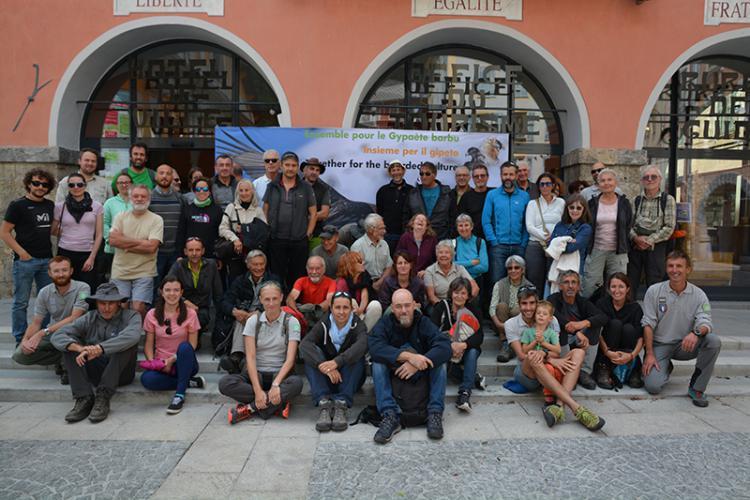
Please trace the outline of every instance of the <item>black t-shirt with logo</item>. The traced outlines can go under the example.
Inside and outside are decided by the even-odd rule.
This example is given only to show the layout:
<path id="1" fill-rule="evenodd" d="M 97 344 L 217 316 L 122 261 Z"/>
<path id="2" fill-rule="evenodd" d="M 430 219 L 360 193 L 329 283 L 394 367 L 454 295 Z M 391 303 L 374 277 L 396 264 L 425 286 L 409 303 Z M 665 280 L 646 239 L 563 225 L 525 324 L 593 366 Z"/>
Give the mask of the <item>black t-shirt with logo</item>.
<path id="1" fill-rule="evenodd" d="M 22 197 L 10 203 L 4 217 L 5 221 L 14 224 L 15 238 L 16 242 L 34 258 L 52 258 L 52 247 L 50 238 L 51 224 L 53 219 L 54 203 L 47 199 L 38 202 Z M 14 251 L 14 260 L 18 260 L 18 256 Z"/>

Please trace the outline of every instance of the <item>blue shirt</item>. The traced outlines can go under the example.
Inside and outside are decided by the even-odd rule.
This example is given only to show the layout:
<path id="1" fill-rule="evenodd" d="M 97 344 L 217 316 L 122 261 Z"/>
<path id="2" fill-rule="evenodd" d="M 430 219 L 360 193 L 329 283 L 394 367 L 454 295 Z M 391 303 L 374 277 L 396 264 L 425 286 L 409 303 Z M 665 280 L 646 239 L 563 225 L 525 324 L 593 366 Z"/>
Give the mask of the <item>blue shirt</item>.
<path id="1" fill-rule="evenodd" d="M 438 200 L 440 193 L 440 185 L 437 185 L 432 188 L 427 188 L 423 186 L 421 191 L 425 207 L 426 213 L 429 219 L 432 215 L 433 210 Z"/>
<path id="2" fill-rule="evenodd" d="M 471 235 L 469 239 L 465 239 L 460 236 L 454 240 L 455 246 L 454 262 L 464 267 L 474 279 L 488 271 L 488 257 L 486 244 L 484 240 L 478 239 L 476 235 Z M 472 260 L 479 259 L 479 264 L 473 265 Z M 477 250 L 477 240 L 479 240 L 479 250 Z"/>
<path id="3" fill-rule="evenodd" d="M 516 187 L 512 193 L 506 193 L 503 187 L 499 187 L 490 191 L 486 198 L 482 216 L 482 223 L 486 241 L 492 247 L 500 244 L 511 245 L 519 245 L 525 248 L 529 238 L 525 222 L 525 210 L 529 200 L 529 195 Z"/>

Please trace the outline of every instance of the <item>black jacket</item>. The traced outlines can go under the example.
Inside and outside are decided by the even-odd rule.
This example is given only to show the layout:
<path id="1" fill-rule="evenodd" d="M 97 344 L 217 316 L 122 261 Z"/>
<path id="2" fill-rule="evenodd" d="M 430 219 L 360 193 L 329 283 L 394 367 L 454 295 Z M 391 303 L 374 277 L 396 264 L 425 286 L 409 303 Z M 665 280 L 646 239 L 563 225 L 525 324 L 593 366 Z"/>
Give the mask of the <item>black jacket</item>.
<path id="1" fill-rule="evenodd" d="M 455 214 L 452 218 L 453 224 L 453 237 L 457 237 L 457 231 L 455 227 L 455 218 L 460 214 L 465 213 L 471 217 L 473 222 L 473 234 L 480 238 L 484 239 L 484 233 L 482 223 L 482 215 L 485 201 L 490 189 L 483 192 L 477 192 L 472 189 L 463 195 L 457 205 Z"/>
<path id="2" fill-rule="evenodd" d="M 182 258 L 175 262 L 168 273 L 177 277 L 183 285 L 184 292 L 183 297 L 202 309 L 210 307 L 212 298 L 215 305 L 218 305 L 222 295 L 223 289 L 217 266 L 213 259 L 203 259 L 203 263 L 198 276 L 198 283 L 197 287 L 194 285 L 192 273 L 188 266 L 190 261 L 186 258 Z"/>
<path id="3" fill-rule="evenodd" d="M 298 176 L 294 187 L 287 192 L 281 181 L 284 176 L 280 175 L 267 185 L 264 202 L 269 204 L 267 222 L 271 229 L 271 238 L 278 238 L 282 227 L 289 226 L 290 240 L 307 240 L 307 227 L 310 216 L 309 211 L 310 207 L 316 208 L 316 198 L 311 185 Z M 280 207 L 283 199 L 288 196 L 292 201 L 292 214 L 290 220 L 279 220 Z"/>
<path id="4" fill-rule="evenodd" d="M 630 250 L 630 241 L 629 234 L 633 224 L 633 217 L 632 208 L 630 203 L 626 196 L 622 195 L 618 195 L 616 230 L 616 239 L 617 243 L 616 254 L 628 253 Z M 590 254 L 594 246 L 597 225 L 596 221 L 600 197 L 600 195 L 589 200 L 588 202 L 592 220 L 591 226 L 592 232 L 587 253 Z"/>
<path id="5" fill-rule="evenodd" d="M 608 319 L 606 315 L 591 302 L 580 295 L 576 295 L 575 304 L 579 312 L 580 316 L 576 321 L 588 320 L 592 325 L 584 332 L 592 345 L 598 344 L 601 328 L 606 324 Z M 560 345 L 564 346 L 568 344 L 568 334 L 565 328 L 566 325 L 571 319 L 565 316 L 563 311 L 565 306 L 561 292 L 556 292 L 546 299 L 552 304 L 555 309 L 555 314 L 560 326 Z"/>
<path id="6" fill-rule="evenodd" d="M 436 304 L 432 310 L 431 317 L 432 322 L 443 332 L 448 332 L 455 322 L 451 315 L 451 305 L 450 301 L 442 300 Z M 468 303 L 465 307 L 476 317 L 480 325 L 479 329 L 465 341 L 467 344 L 467 349 L 476 349 L 481 352 L 481 347 L 483 340 L 483 333 L 481 325 L 481 314 L 477 308 Z"/>
<path id="7" fill-rule="evenodd" d="M 639 338 L 643 336 L 643 328 L 641 324 L 641 320 L 643 315 L 643 311 L 639 303 L 634 301 L 625 303 L 623 307 L 618 311 L 614 308 L 611 297 L 607 295 L 599 299 L 596 303 L 597 308 L 605 314 L 608 318 L 607 324 L 611 320 L 615 319 L 620 321 L 624 324 L 629 324 L 635 328 Z M 616 346 L 612 345 L 608 348 L 618 350 L 621 346 Z"/>
<path id="8" fill-rule="evenodd" d="M 412 324 L 407 330 L 402 327 L 394 314 L 385 315 L 377 323 L 368 337 L 368 347 L 373 362 L 385 364 L 391 366 L 395 364 L 399 355 L 405 350 L 404 345 L 408 343 L 419 353 L 429 358 L 435 367 L 448 361 L 452 355 L 450 339 L 435 326 L 430 319 L 422 315 L 419 311 L 415 311 Z"/>
<path id="9" fill-rule="evenodd" d="M 390 234 L 401 234 L 404 230 L 403 216 L 408 196 L 415 187 L 403 181 L 399 186 L 392 181 L 390 183 L 382 186 L 378 190 L 376 196 L 376 212 L 383 217 L 386 228 L 386 232 Z"/>
<path id="10" fill-rule="evenodd" d="M 233 322 L 232 313 L 233 309 L 243 304 L 247 305 L 252 304 L 260 310 L 259 300 L 256 300 L 253 284 L 251 282 L 251 275 L 248 270 L 247 272 L 233 280 L 229 288 L 222 298 L 219 307 L 221 313 L 226 316 L 232 317 Z M 260 282 L 271 281 L 281 282 L 278 278 L 267 270 Z"/>
<path id="11" fill-rule="evenodd" d="M 345 365 L 351 365 L 362 359 L 367 351 L 367 329 L 365 323 L 357 315 L 353 314 L 351 329 L 346 336 L 340 350 L 336 350 L 329 334 L 331 327 L 330 315 L 325 315 L 305 336 L 300 344 L 300 352 L 305 364 L 315 368 L 321 363 L 328 360 L 335 360 L 339 369 Z"/>
<path id="12" fill-rule="evenodd" d="M 434 230 L 439 240 L 450 238 L 451 233 L 451 229 L 454 224 L 450 222 L 451 208 L 451 203 L 450 188 L 437 181 L 436 182 L 440 190 L 439 196 L 431 215 L 429 219 Z M 423 186 L 419 185 L 411 191 L 408 196 L 404 212 L 403 220 L 404 228 L 413 215 L 427 213 L 422 195 Z"/>
<path id="13" fill-rule="evenodd" d="M 190 237 L 199 237 L 205 246 L 205 255 L 212 257 L 214 253 L 214 245 L 218 237 L 219 226 L 223 216 L 223 212 L 219 206 L 214 203 L 206 207 L 199 207 L 192 203 L 185 205 L 182 211 L 177 231 L 176 248 L 179 255 L 183 255 L 185 242 Z"/>

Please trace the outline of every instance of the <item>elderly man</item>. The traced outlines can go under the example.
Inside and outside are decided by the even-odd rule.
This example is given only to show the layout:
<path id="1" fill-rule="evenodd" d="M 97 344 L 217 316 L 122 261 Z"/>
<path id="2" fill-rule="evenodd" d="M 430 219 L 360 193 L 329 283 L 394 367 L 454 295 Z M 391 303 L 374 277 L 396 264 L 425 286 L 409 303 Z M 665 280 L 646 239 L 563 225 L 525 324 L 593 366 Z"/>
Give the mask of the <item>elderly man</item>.
<path id="1" fill-rule="evenodd" d="M 389 162 L 388 167 L 388 174 L 391 178 L 390 182 L 380 187 L 377 192 L 376 197 L 376 212 L 383 217 L 386 228 L 385 239 L 393 253 L 404 228 L 403 215 L 407 199 L 410 193 L 414 188 L 404 180 L 405 168 L 400 160 L 395 159 Z"/>
<path id="2" fill-rule="evenodd" d="M 643 303 L 643 317 L 645 356 L 643 364 L 644 384 L 649 394 L 659 394 L 668 381 L 672 368 L 672 359 L 685 360 L 697 359 L 688 390 L 688 395 L 697 407 L 706 407 L 709 403 L 705 393 L 721 348 L 721 340 L 713 331 L 710 305 L 707 296 L 700 288 L 688 282 L 687 278 L 692 269 L 691 261 L 688 255 L 681 251 L 673 251 L 666 257 L 666 267 L 669 280 L 653 285 L 647 290 Z"/>
<path id="3" fill-rule="evenodd" d="M 498 362 L 505 363 L 512 359 L 515 350 L 511 349 L 505 330 L 505 324 L 511 317 L 515 317 L 520 313 L 519 304 L 517 298 L 518 291 L 522 288 L 530 289 L 536 292 L 536 288 L 525 276 L 526 262 L 521 256 L 513 255 L 508 258 L 505 263 L 507 276 L 496 283 L 493 288 L 488 311 L 500 341 L 500 349 L 497 358 Z"/>
<path id="4" fill-rule="evenodd" d="M 324 174 L 325 170 L 325 165 L 320 162 L 318 158 L 312 157 L 302 162 L 300 166 L 303 172 L 303 177 L 308 184 L 313 188 L 316 200 L 316 225 L 309 243 L 311 249 L 320 244 L 320 234 L 323 229 L 323 223 L 329 216 L 331 205 L 331 197 L 330 188 L 327 183 L 321 180 L 320 176 Z"/>
<path id="5" fill-rule="evenodd" d="M 77 422 L 87 417 L 93 424 L 107 419 L 110 408 L 110 401 L 117 387 L 131 383 L 135 375 L 138 343 L 143 332 L 141 316 L 135 311 L 122 308 L 121 304 L 129 298 L 120 293 L 117 286 L 110 282 L 99 286 L 94 294 L 86 300 L 95 308 L 53 334 L 51 340 L 54 347 L 63 352 L 63 360 L 69 376 L 72 393 L 76 401 L 74 407 L 65 417 L 66 422 Z"/>
<path id="6" fill-rule="evenodd" d="M 325 225 L 320 235 L 321 244 L 317 246 L 311 251 L 311 255 L 320 257 L 324 260 L 326 269 L 326 276 L 336 280 L 337 274 L 338 264 L 341 257 L 350 250 L 346 247 L 338 243 L 339 237 L 339 231 L 334 225 Z"/>
<path id="7" fill-rule="evenodd" d="M 608 318 L 591 302 L 580 296 L 581 286 L 579 273 L 569 270 L 560 272 L 558 277 L 559 291 L 549 296 L 548 300 L 555 307 L 555 315 L 561 327 L 560 338 L 560 345 L 565 349 L 567 345 L 572 350 L 582 350 L 585 354 L 585 359 L 578 378 L 578 384 L 587 389 L 592 390 L 596 388 L 596 383 L 593 378 L 592 373 L 602 327 L 607 323 Z"/>
<path id="8" fill-rule="evenodd" d="M 89 309 L 85 299 L 90 295 L 89 285 L 83 282 L 72 280 L 73 268 L 69 258 L 62 256 L 56 256 L 49 261 L 48 268 L 48 273 L 53 282 L 40 290 L 36 298 L 34 316 L 12 358 L 16 362 L 23 365 L 55 365 L 63 385 L 68 385 L 68 376 L 61 365 L 61 356 L 59 351 L 55 349 L 50 340 L 50 335 L 66 325 L 74 321 Z M 49 314 L 50 324 L 47 328 L 42 328 L 43 321 Z"/>
<path id="9" fill-rule="evenodd" d="M 646 284 L 650 286 L 662 280 L 665 274 L 666 254 L 668 241 L 674 230 L 676 219 L 676 203 L 674 197 L 661 190 L 662 175 L 660 169 L 654 165 L 648 165 L 641 170 L 641 184 L 643 188 L 643 194 L 636 197 L 634 201 L 634 223 L 629 235 L 632 245 L 628 258 L 628 274 L 633 290 L 637 291 L 642 275 L 645 270 Z"/>
<path id="10" fill-rule="evenodd" d="M 145 185 L 136 185 L 130 189 L 130 200 L 132 204 L 132 210 L 119 213 L 113 221 L 109 236 L 111 245 L 115 250 L 111 274 L 113 283 L 117 286 L 120 293 L 131 301 L 131 308 L 145 317 L 146 305 L 152 301 L 154 284 L 153 279 L 157 272 L 157 253 L 163 238 L 163 219 L 149 210 L 151 191 Z"/>
<path id="11" fill-rule="evenodd" d="M 220 206 L 222 210 L 225 210 L 228 204 L 233 202 L 235 198 L 235 192 L 237 181 L 232 174 L 233 161 L 227 154 L 222 154 L 216 157 L 214 168 L 215 174 L 212 180 L 212 195 L 214 203 Z"/>
<path id="12" fill-rule="evenodd" d="M 584 197 L 587 202 L 600 194 L 598 183 L 598 174 L 607 167 L 605 165 L 603 162 L 598 161 L 591 165 L 590 173 L 593 180 L 592 185 L 582 189 L 580 194 Z M 618 195 L 622 195 L 623 193 L 619 187 L 615 187 L 615 191 Z"/>
<path id="13" fill-rule="evenodd" d="M 296 280 L 286 300 L 286 305 L 300 315 L 304 316 L 310 328 L 316 323 L 329 311 L 332 296 L 336 290 L 336 282 L 325 275 L 325 261 L 320 257 L 313 256 L 308 259 L 306 266 L 307 275 Z"/>
<path id="14" fill-rule="evenodd" d="M 174 189 L 172 185 L 174 176 L 172 167 L 167 164 L 162 164 L 157 168 L 155 181 L 157 185 L 152 191 L 149 208 L 151 212 L 161 217 L 163 221 L 163 239 L 157 254 L 157 273 L 155 287 L 156 289 L 177 259 L 178 253 L 176 246 L 178 230 L 183 208 L 183 198 L 180 192 Z"/>
<path id="15" fill-rule="evenodd" d="M 432 439 L 441 439 L 443 435 L 442 419 L 447 379 L 447 362 L 452 354 L 450 338 L 442 333 L 428 317 L 423 316 L 416 308 L 413 296 L 407 289 L 400 289 L 393 293 L 391 306 L 393 314 L 384 316 L 375 326 L 368 339 L 369 352 L 372 358 L 372 371 L 377 407 L 382 419 L 380 426 L 374 437 L 375 443 L 384 444 L 390 441 L 395 433 L 401 430 L 401 409 L 393 394 L 392 377 L 416 384 L 421 377 L 429 377 L 429 391 L 427 407 L 427 436 Z"/>
<path id="16" fill-rule="evenodd" d="M 79 153 L 78 165 L 79 165 L 78 173 L 82 175 L 86 182 L 86 191 L 90 194 L 92 199 L 103 205 L 107 200 L 113 196 L 113 190 L 110 181 L 100 176 L 96 175 L 99 156 L 96 150 L 89 148 L 82 148 Z M 55 202 L 64 202 L 68 192 L 68 176 L 65 176 L 60 182 L 56 193 Z"/>
<path id="17" fill-rule="evenodd" d="M 404 210 L 402 222 L 404 227 L 413 216 L 420 213 L 426 215 L 439 239 L 449 238 L 452 230 L 453 221 L 450 217 L 451 213 L 451 203 L 450 188 L 440 183 L 437 179 L 437 167 L 432 162 L 426 161 L 421 164 L 419 174 L 421 183 L 409 193 Z"/>
<path id="18" fill-rule="evenodd" d="M 517 187 L 528 194 L 530 199 L 533 200 L 539 198 L 539 190 L 536 183 L 529 181 L 530 170 L 528 163 L 523 161 L 518 163 L 518 173 L 516 181 Z"/>
<path id="19" fill-rule="evenodd" d="M 393 263 L 391 258 L 389 246 L 384 240 L 386 228 L 383 218 L 377 214 L 369 214 L 364 221 L 366 233 L 352 244 L 351 251 L 359 252 L 364 257 L 365 268 L 370 275 L 373 281 L 373 289 L 379 290 Z"/>
<path id="20" fill-rule="evenodd" d="M 276 150 L 270 149 L 263 153 L 263 158 L 265 173 L 253 181 L 253 185 L 255 189 L 257 198 L 261 203 L 264 198 L 267 186 L 271 182 L 275 180 L 279 171 L 279 154 Z"/>

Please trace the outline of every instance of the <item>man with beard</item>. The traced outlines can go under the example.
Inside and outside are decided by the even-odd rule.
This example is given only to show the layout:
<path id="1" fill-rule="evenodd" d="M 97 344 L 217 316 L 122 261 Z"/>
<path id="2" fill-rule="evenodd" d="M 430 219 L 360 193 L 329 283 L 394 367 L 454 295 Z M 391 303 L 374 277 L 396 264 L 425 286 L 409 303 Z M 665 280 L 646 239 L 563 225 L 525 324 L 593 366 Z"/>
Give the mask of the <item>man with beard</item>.
<path id="1" fill-rule="evenodd" d="M 263 153 L 263 159 L 265 171 L 264 175 L 259 177 L 252 182 L 258 199 L 262 204 L 268 184 L 276 179 L 280 167 L 278 150 L 269 149 Z"/>
<path id="2" fill-rule="evenodd" d="M 134 185 L 141 184 L 147 186 L 149 190 L 153 189 L 155 185 L 155 172 L 151 169 L 146 168 L 148 157 L 148 149 L 146 144 L 142 143 L 135 143 L 130 148 L 130 167 L 122 169 L 118 174 L 114 176 L 111 186 L 114 193 L 117 194 L 116 180 L 119 174 L 123 173 L 130 176 Z"/>
<path id="3" fill-rule="evenodd" d="M 55 365 L 62 384 L 67 385 L 68 377 L 61 364 L 61 353 L 51 344 L 50 335 L 84 314 L 88 309 L 88 305 L 85 299 L 90 295 L 90 286 L 83 282 L 72 280 L 73 268 L 69 258 L 62 256 L 56 256 L 49 261 L 48 268 L 48 273 L 53 282 L 40 290 L 37 296 L 33 320 L 26 330 L 20 345 L 16 349 L 12 357 L 15 362 L 24 365 Z M 42 328 L 43 321 L 49 314 L 50 324 L 47 328 Z"/>
<path id="4" fill-rule="evenodd" d="M 536 183 L 530 181 L 529 178 L 530 171 L 528 163 L 524 162 L 518 162 L 518 173 L 516 183 L 518 188 L 528 194 L 531 200 L 539 199 L 539 191 Z"/>
<path id="5" fill-rule="evenodd" d="M 152 191 L 149 209 L 153 213 L 161 217 L 163 221 L 163 241 L 159 248 L 157 258 L 157 272 L 155 290 L 171 268 L 178 256 L 178 252 L 176 246 L 177 234 L 183 208 L 183 196 L 172 188 L 173 170 L 170 165 L 162 164 L 157 168 L 155 181 L 157 185 Z"/>
<path id="6" fill-rule="evenodd" d="M 404 181 L 405 169 L 400 160 L 392 160 L 388 165 L 388 173 L 392 180 L 387 184 L 380 187 L 377 192 L 376 197 L 376 213 L 383 217 L 386 228 L 385 240 L 389 247 L 391 253 L 393 253 L 404 228 L 403 221 L 403 214 L 406 201 L 413 187 Z"/>
<path id="7" fill-rule="evenodd" d="M 331 205 L 331 197 L 330 186 L 319 178 L 325 171 L 325 165 L 321 163 L 315 156 L 307 159 L 301 163 L 301 167 L 305 181 L 313 188 L 316 200 L 316 225 L 311 239 L 309 243 L 310 250 L 319 245 L 321 241 L 320 234 L 322 231 L 324 221 L 329 217 Z"/>
<path id="8" fill-rule="evenodd" d="M 503 184 L 502 189 L 494 189 L 487 196 L 482 215 L 482 224 L 489 249 L 490 271 L 492 283 L 495 283 L 506 276 L 505 261 L 512 255 L 524 255 L 528 239 L 528 234 L 525 223 L 525 210 L 529 200 L 529 195 L 515 186 L 518 169 L 517 165 L 508 161 L 501 165 L 501 179 Z"/>
<path id="9" fill-rule="evenodd" d="M 375 443 L 384 444 L 390 441 L 395 433 L 401 431 L 400 415 L 402 410 L 393 395 L 392 380 L 393 375 L 403 380 L 416 379 L 420 377 L 429 377 L 429 395 L 427 407 L 427 436 L 432 439 L 441 439 L 443 435 L 442 419 L 447 379 L 447 362 L 452 354 L 450 338 L 442 333 L 432 321 L 417 311 L 413 296 L 407 289 L 400 289 L 393 293 L 391 306 L 393 314 L 383 316 L 373 329 L 368 339 L 369 352 L 372 358 L 372 374 L 378 411 L 382 418 L 380 426 L 374 437 Z"/>
<path id="10" fill-rule="evenodd" d="M 212 190 L 212 196 L 215 203 L 220 206 L 223 211 L 227 206 L 235 200 L 235 192 L 237 181 L 232 175 L 232 169 L 233 161 L 228 155 L 222 154 L 216 158 L 214 167 L 216 174 L 213 179 Z"/>
<path id="11" fill-rule="evenodd" d="M 79 155 L 78 164 L 79 166 L 78 173 L 82 175 L 86 182 L 86 191 L 90 194 L 92 199 L 103 205 L 107 200 L 113 196 L 113 190 L 111 184 L 103 177 L 96 175 L 98 164 L 98 154 L 94 149 L 88 148 L 81 148 Z M 68 176 L 66 176 L 60 181 L 55 200 L 57 203 L 64 202 L 68 192 Z"/>
<path id="12" fill-rule="evenodd" d="M 306 261 L 307 276 L 297 279 L 287 298 L 286 305 L 292 309 L 298 314 L 304 315 L 310 328 L 330 310 L 331 299 L 336 289 L 336 282 L 325 275 L 325 262 L 321 257 L 313 256 Z"/>
<path id="13" fill-rule="evenodd" d="M 112 280 L 122 295 L 130 299 L 132 308 L 144 317 L 146 312 L 146 304 L 151 303 L 153 296 L 153 279 L 156 274 L 157 253 L 163 238 L 163 219 L 148 210 L 151 192 L 145 185 L 137 185 L 130 189 L 130 200 L 132 204 L 132 210 L 120 213 L 114 219 L 110 233 L 110 244 L 115 250 L 112 268 Z"/>

